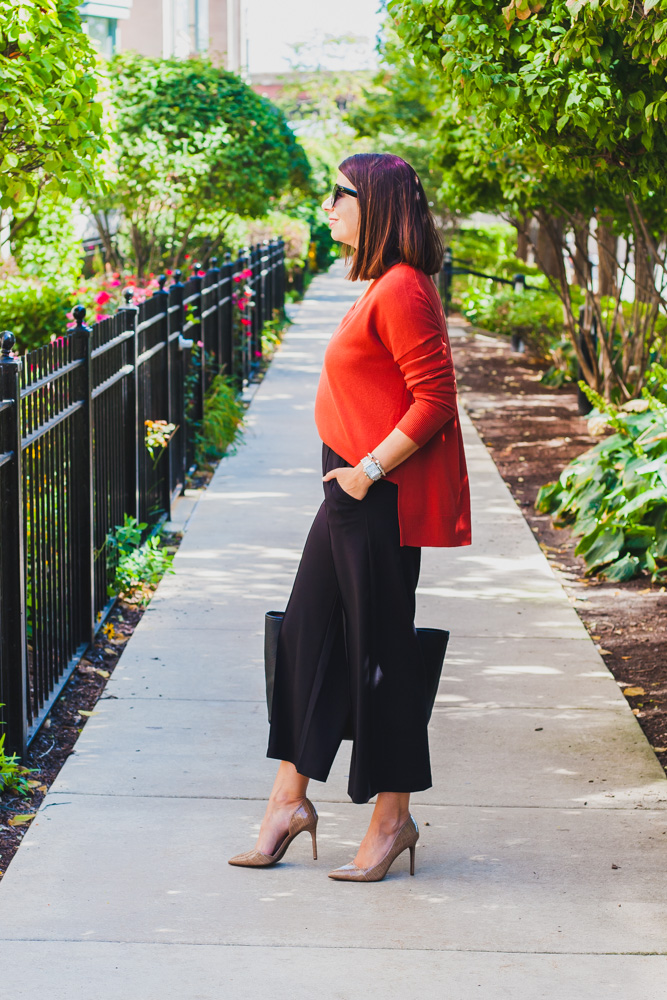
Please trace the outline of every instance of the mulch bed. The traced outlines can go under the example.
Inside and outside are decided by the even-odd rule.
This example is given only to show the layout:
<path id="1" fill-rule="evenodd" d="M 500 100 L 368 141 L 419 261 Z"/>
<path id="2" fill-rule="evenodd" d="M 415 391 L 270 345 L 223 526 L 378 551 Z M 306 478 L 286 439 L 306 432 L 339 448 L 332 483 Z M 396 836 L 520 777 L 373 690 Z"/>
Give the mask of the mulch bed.
<path id="1" fill-rule="evenodd" d="M 548 515 L 537 514 L 533 504 L 540 486 L 555 480 L 570 461 L 601 439 L 588 436 L 586 418 L 578 414 L 576 389 L 570 385 L 556 389 L 540 384 L 541 366 L 523 355 L 512 352 L 507 342 L 471 331 L 464 337 L 452 337 L 452 346 L 460 393 L 469 414 L 558 578 L 622 690 L 639 687 L 645 693 L 625 696 L 663 767 L 667 767 L 667 661 L 665 637 L 666 588 L 644 576 L 621 584 L 605 583 L 586 576 L 584 559 L 573 554 L 578 540 L 568 529 L 554 528 Z"/>

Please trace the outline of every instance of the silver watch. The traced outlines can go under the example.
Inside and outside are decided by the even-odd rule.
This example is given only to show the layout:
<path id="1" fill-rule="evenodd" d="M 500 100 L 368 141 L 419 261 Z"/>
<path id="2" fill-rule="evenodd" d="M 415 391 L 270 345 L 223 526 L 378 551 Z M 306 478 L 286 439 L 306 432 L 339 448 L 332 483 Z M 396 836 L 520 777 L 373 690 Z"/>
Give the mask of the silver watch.
<path id="1" fill-rule="evenodd" d="M 368 478 L 375 482 L 381 478 L 384 474 L 382 469 L 378 461 L 374 457 L 369 454 L 369 455 L 362 457 L 360 461 L 364 472 Z"/>

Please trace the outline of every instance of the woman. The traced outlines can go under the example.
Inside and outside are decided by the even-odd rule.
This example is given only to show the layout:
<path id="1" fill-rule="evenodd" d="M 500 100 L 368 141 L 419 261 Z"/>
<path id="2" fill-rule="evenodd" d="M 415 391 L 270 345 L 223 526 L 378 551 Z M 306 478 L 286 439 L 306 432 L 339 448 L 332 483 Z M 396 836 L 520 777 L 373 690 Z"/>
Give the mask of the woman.
<path id="1" fill-rule="evenodd" d="M 311 832 L 315 857 L 317 815 L 306 794 L 309 778 L 325 781 L 342 738 L 353 739 L 348 791 L 353 801 L 362 803 L 378 795 L 371 821 L 353 863 L 329 873 L 334 880 L 380 881 L 397 855 L 409 848 L 412 875 L 418 828 L 409 811 L 410 793 L 431 787 L 424 668 L 414 624 L 415 598 L 422 546 L 456 546 L 470 543 L 469 490 L 457 412 L 455 379 L 442 307 L 432 276 L 440 270 L 443 249 L 422 186 L 413 169 L 401 157 L 385 154 L 358 154 L 342 162 L 332 194 L 324 203 L 333 239 L 345 245 L 352 261 L 349 279 L 371 282 L 348 312 L 327 347 L 315 405 L 315 421 L 323 443 L 324 500 L 309 534 L 280 632 L 267 756 L 281 760 L 255 849 L 230 859 L 230 864 L 260 868 L 276 863 L 299 832 Z"/>

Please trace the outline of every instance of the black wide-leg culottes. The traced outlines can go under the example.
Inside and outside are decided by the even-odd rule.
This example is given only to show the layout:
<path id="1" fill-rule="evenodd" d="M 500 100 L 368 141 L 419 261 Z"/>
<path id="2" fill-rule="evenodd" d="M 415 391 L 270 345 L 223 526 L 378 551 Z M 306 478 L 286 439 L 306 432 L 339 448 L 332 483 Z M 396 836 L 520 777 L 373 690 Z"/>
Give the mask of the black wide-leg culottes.
<path id="1" fill-rule="evenodd" d="M 354 802 L 364 803 L 380 791 L 413 792 L 432 786 L 427 733 L 427 707 L 425 669 L 414 624 L 416 588 L 420 571 L 421 548 L 400 545 L 396 485 L 384 479 L 373 484 L 362 501 L 353 498 L 333 479 L 324 483 L 325 497 L 309 533 L 280 631 L 267 756 L 292 762 L 300 774 L 325 782 L 342 739 L 353 739 L 348 792 Z M 334 468 L 350 465 L 327 446 L 323 445 L 323 474 Z"/>

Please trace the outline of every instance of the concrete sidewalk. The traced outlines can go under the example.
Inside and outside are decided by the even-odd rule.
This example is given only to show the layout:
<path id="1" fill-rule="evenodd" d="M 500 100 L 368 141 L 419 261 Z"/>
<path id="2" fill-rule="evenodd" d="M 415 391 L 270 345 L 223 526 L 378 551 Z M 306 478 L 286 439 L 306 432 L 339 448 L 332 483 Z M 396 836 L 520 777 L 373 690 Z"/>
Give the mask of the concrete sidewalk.
<path id="1" fill-rule="evenodd" d="M 276 767 L 265 756 L 267 725 L 263 685 L 263 614 L 286 603 L 308 529 L 322 497 L 319 444 L 311 413 L 324 348 L 336 324 L 358 293 L 337 268 L 315 280 L 250 409 L 245 445 L 224 462 L 194 511 L 175 563 L 176 575 L 165 578 L 68 760 L 0 886 L 0 996 L 13 1000 L 65 1000 L 82 993 L 97 1000 L 236 1000 L 305 994 L 324 999 L 445 997 L 449 999 L 659 997 L 667 975 L 667 782 L 631 711 L 556 579 L 469 420 L 463 416 L 474 504 L 474 546 L 458 550 L 424 549 L 416 623 L 451 628 L 452 638 L 430 731 L 435 786 L 412 800 L 421 831 L 415 878 L 409 878 L 406 853 L 379 885 L 348 885 L 327 880 L 327 871 L 352 859 L 373 807 L 351 805 L 345 793 L 349 745 L 345 743 L 328 784 L 312 783 L 310 794 L 319 811 L 319 862 L 310 856 L 310 838 L 299 838 L 279 866 L 262 872 L 228 867 L 227 857 L 252 845 Z"/>

